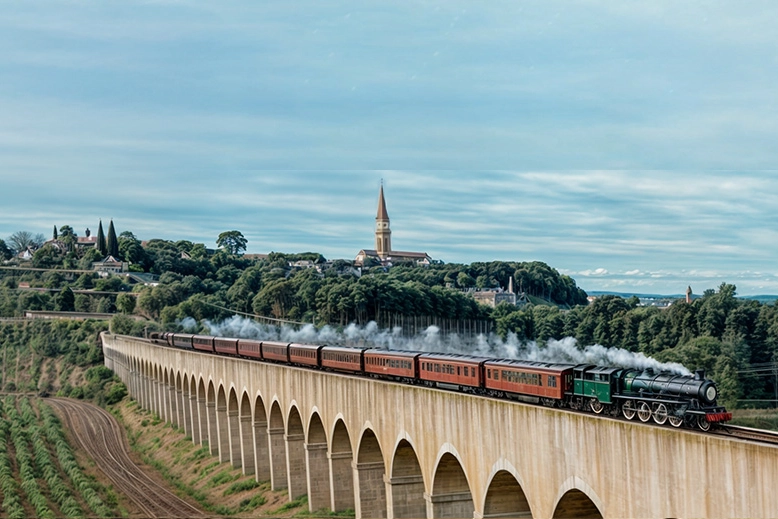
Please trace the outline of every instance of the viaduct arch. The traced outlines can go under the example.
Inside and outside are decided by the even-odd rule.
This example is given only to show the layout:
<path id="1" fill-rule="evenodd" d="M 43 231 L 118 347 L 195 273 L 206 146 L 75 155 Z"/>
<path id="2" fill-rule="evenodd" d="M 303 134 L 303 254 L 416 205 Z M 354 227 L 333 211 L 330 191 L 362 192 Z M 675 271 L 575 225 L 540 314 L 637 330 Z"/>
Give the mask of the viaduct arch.
<path id="1" fill-rule="evenodd" d="M 279 490 L 288 488 L 290 499 L 308 494 L 310 511 L 355 509 L 357 517 L 383 518 L 600 517 L 772 517 L 778 509 L 778 448 L 689 431 L 658 427 L 449 392 L 157 346 L 142 339 L 103 334 L 105 365 L 115 371 L 140 405 L 188 430 L 194 442 L 209 446 L 212 454 Z"/>

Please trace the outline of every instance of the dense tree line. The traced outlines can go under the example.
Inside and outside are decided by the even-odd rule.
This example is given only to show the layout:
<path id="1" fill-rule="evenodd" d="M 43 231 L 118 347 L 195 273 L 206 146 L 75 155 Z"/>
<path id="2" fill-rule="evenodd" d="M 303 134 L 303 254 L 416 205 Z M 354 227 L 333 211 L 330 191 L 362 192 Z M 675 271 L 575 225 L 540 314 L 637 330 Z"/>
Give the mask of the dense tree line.
<path id="1" fill-rule="evenodd" d="M 638 299 L 604 296 L 587 305 L 587 294 L 569 277 L 541 262 L 484 262 L 468 264 L 436 264 L 425 268 L 401 264 L 388 269 L 376 265 L 359 273 L 348 260 L 328 262 L 318 253 L 290 254 L 272 253 L 265 259 L 253 260 L 241 255 L 246 240 L 236 230 L 220 235 L 221 249 L 211 252 L 202 244 L 185 241 L 151 240 L 143 245 L 131 232 L 122 232 L 117 239 L 118 257 L 132 264 L 132 269 L 159 275 L 158 286 L 129 286 L 123 277 L 100 278 L 93 274 L 83 274 L 73 280 L 56 271 L 10 276 L 6 273 L 0 287 L 0 316 L 20 315 L 26 309 L 44 310 L 48 309 L 134 313 L 172 327 L 185 318 L 220 320 L 238 312 L 294 321 L 343 326 L 352 323 L 382 322 L 386 315 L 493 322 L 493 332 L 502 337 L 545 344 L 547 340 L 574 337 L 580 346 L 599 344 L 645 354 L 666 362 L 679 362 L 692 369 L 703 368 L 718 381 L 730 407 L 738 400 L 773 400 L 777 391 L 773 378 L 739 373 L 750 366 L 778 361 L 778 312 L 775 306 L 736 298 L 735 286 L 724 284 L 688 305 L 680 300 L 667 309 L 640 306 Z M 493 309 L 477 303 L 468 291 L 508 286 L 511 277 L 516 291 L 526 293 L 531 303 L 521 308 L 504 304 Z M 69 254 L 42 253 L 36 252 L 37 263 L 67 266 Z M 23 279 L 35 286 L 62 289 L 57 294 L 14 290 Z M 74 294 L 71 290 L 80 288 L 122 293 L 117 296 Z M 102 254 L 94 248 L 76 260 L 83 264 Z M 302 259 L 315 268 L 294 267 Z M 62 226 L 59 238 L 71 231 Z M 132 330 L 132 321 L 123 325 Z"/>

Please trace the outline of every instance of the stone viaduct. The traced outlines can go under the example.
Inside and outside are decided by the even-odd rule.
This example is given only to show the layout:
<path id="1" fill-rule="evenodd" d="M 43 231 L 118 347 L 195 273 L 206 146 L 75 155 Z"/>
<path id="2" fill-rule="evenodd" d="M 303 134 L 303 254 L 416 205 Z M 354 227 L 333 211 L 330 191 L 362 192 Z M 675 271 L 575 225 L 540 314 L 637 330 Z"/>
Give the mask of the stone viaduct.
<path id="1" fill-rule="evenodd" d="M 196 444 L 208 445 L 212 454 L 262 481 L 270 481 L 273 489 L 288 489 L 290 500 L 308 494 L 310 511 L 355 509 L 357 518 L 599 517 L 775 517 L 778 513 L 778 448 L 691 431 L 673 429 L 381 381 L 169 348 L 140 339 L 106 334 L 102 337 L 106 366 L 117 372 L 139 404 L 185 430 Z"/>

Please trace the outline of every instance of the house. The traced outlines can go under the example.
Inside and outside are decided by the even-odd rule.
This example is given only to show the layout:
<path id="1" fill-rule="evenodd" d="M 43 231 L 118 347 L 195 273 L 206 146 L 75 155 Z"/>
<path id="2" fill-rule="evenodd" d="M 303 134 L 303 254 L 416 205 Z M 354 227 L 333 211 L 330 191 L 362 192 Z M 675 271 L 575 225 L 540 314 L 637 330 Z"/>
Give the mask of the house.
<path id="1" fill-rule="evenodd" d="M 93 262 L 93 269 L 98 272 L 104 277 L 110 274 L 117 274 L 129 271 L 129 265 L 127 262 L 123 262 L 109 255 L 101 261 Z"/>

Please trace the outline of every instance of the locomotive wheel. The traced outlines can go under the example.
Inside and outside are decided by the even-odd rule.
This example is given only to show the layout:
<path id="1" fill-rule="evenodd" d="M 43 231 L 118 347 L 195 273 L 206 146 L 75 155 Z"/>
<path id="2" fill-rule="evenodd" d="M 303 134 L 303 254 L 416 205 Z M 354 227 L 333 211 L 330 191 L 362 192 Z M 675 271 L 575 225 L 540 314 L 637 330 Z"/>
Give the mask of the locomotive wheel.
<path id="1" fill-rule="evenodd" d="M 659 425 L 663 425 L 667 421 L 668 417 L 668 412 L 667 408 L 664 403 L 654 404 L 653 414 L 653 418 L 655 422 Z"/>
<path id="2" fill-rule="evenodd" d="M 682 426 L 684 421 L 683 417 L 679 417 L 672 414 L 671 413 L 668 417 L 669 422 L 672 426 L 677 428 Z"/>
<path id="3" fill-rule="evenodd" d="M 704 416 L 698 416 L 697 419 L 697 424 L 700 430 L 704 431 L 706 432 L 710 430 L 711 426 L 711 425 Z"/>
<path id="4" fill-rule="evenodd" d="M 637 413 L 639 418 L 641 422 L 648 422 L 651 418 L 652 414 L 651 410 L 649 406 L 646 402 L 641 402 L 638 407 Z"/>
<path id="5" fill-rule="evenodd" d="M 630 400 L 626 400 L 622 405 L 622 412 L 625 418 L 629 420 L 633 420 L 636 414 L 636 410 L 634 401 Z"/>
<path id="6" fill-rule="evenodd" d="M 598 414 L 602 413 L 604 409 L 604 405 L 598 400 L 594 398 L 590 400 L 590 407 L 594 413 Z"/>

